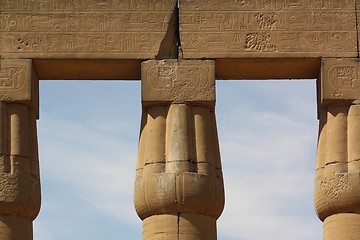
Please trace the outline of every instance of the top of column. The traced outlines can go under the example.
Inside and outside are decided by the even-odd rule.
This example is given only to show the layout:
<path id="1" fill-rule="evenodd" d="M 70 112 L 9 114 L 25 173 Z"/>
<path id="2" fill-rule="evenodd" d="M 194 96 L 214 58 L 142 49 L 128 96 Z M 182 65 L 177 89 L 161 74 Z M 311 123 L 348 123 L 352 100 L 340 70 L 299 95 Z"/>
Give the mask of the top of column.
<path id="1" fill-rule="evenodd" d="M 180 32 L 181 46 L 184 58 L 237 58 L 290 57 L 357 57 L 357 37 L 355 0 L 240 0 L 236 1 L 232 0 L 180 0 Z"/>

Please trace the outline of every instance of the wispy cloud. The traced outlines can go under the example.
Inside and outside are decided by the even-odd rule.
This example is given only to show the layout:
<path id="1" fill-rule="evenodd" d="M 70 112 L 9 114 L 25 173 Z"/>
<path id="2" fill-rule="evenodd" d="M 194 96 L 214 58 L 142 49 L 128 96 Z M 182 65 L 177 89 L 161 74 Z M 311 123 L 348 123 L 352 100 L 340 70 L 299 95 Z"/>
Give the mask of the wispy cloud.
<path id="1" fill-rule="evenodd" d="M 224 240 L 234 239 L 239 240 L 317 240 L 321 238 L 321 225 L 313 212 L 312 193 L 317 127 L 314 91 L 314 85 L 291 82 L 297 86 L 292 88 L 288 84 L 232 82 L 221 82 L 218 86 L 217 114 L 225 182 L 226 196 L 226 208 L 218 223 L 219 239 Z M 53 240 L 56 226 L 48 221 L 55 221 L 67 229 L 68 235 L 62 235 L 55 240 L 69 238 L 78 228 L 76 220 L 89 224 L 88 229 L 95 228 L 91 223 L 97 214 L 101 217 L 101 221 L 117 222 L 129 233 L 138 233 L 122 238 L 129 240 L 141 239 L 141 221 L 137 218 L 133 205 L 133 187 L 140 117 L 139 88 L 130 89 L 126 87 L 122 90 L 112 85 L 102 88 L 96 84 L 95 88 L 77 83 L 62 87 L 61 91 L 68 92 L 67 98 L 63 102 L 55 100 L 62 95 L 57 86 L 52 89 L 48 83 L 42 86 L 56 92 L 51 96 L 45 96 L 39 128 L 39 137 L 44 199 L 42 212 L 36 224 L 37 240 Z M 94 235 L 85 237 L 84 233 L 78 233 L 88 240 L 97 239 Z M 46 211 L 59 215 L 50 217 Z M 71 211 L 66 213 L 64 217 L 59 216 L 65 211 Z M 70 196 L 58 196 L 67 192 Z M 79 214 L 82 220 L 74 218 Z"/>
<path id="2" fill-rule="evenodd" d="M 238 91 L 237 99 L 225 98 L 218 104 L 233 104 L 230 110 L 225 114 L 218 115 L 219 125 L 219 131 L 226 190 L 226 205 L 225 210 L 219 221 L 219 232 L 224 237 L 228 236 L 232 239 L 253 240 L 265 239 L 270 240 L 304 240 L 315 240 L 321 238 L 321 224 L 317 219 L 313 211 L 312 192 L 316 142 L 316 114 L 310 114 L 315 112 L 315 106 L 313 93 L 309 94 L 309 87 L 295 90 L 312 98 L 300 102 L 298 94 L 288 90 L 281 95 L 285 101 L 268 100 L 265 105 L 255 99 L 260 93 L 255 83 L 252 89 L 257 96 L 249 97 L 248 89 L 252 87 L 247 86 L 247 91 Z M 265 89 L 270 98 L 274 98 L 272 94 L 279 91 L 275 83 Z M 246 95 L 247 101 L 240 101 L 245 97 L 241 95 Z M 271 108 L 265 106 L 273 104 Z"/>
<path id="3" fill-rule="evenodd" d="M 140 117 L 140 109 L 129 113 L 126 106 L 122 108 L 121 104 L 106 104 L 109 100 L 105 95 L 101 101 L 87 102 L 92 107 L 84 106 L 73 107 L 74 103 L 70 104 L 69 99 L 65 99 L 62 103 L 43 109 L 42 118 L 39 124 L 39 138 L 43 188 L 43 208 L 35 226 L 36 234 L 40 236 L 36 239 L 54 239 L 56 231 L 48 221 L 56 221 L 56 224 L 64 224 L 68 235 L 78 240 L 76 232 L 85 227 L 78 223 L 85 222 L 74 215 L 74 219 L 70 217 L 63 223 L 64 216 L 60 216 L 62 208 L 65 214 L 70 215 L 76 211 L 79 216 L 90 218 L 96 214 L 108 218 L 100 222 L 112 221 L 122 224 L 122 228 L 129 232 L 137 230 L 139 234 L 131 234 L 137 239 L 141 234 L 141 222 L 137 217 L 133 205 L 133 187 L 137 154 L 137 145 Z M 58 200 L 55 192 L 60 192 L 69 195 Z M 56 235 L 56 239 L 63 239 L 67 236 L 63 232 L 61 236 Z M 97 228 L 89 223 L 88 230 Z M 129 95 L 128 99 L 139 97 L 137 93 L 134 97 Z M 107 88 L 110 98 L 114 97 Z M 46 100 L 53 101 L 51 95 Z M 58 214 L 57 218 L 48 214 Z M 84 101 L 83 94 L 78 96 Z M 72 83 L 70 87 L 74 92 L 74 87 Z M 105 90 L 96 87 L 96 91 Z M 65 105 L 72 108 L 60 108 Z M 121 233 L 122 237 L 130 233 Z M 120 231 L 118 227 L 113 232 Z M 122 106 L 129 103 L 122 102 Z M 70 195 L 74 199 L 67 199 Z M 98 228 L 98 232 L 105 231 Z M 133 105 L 137 104 L 139 100 L 137 100 Z M 76 88 L 81 89 L 81 85 Z M 71 116 L 76 115 L 75 119 Z M 68 228 L 76 228 L 72 230 Z"/>

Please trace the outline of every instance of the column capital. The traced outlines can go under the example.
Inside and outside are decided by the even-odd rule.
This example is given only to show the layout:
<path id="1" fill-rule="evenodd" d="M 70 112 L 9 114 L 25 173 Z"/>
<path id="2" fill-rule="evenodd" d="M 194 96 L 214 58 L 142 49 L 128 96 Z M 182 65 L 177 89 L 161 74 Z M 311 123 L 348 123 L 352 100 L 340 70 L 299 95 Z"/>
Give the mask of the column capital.
<path id="1" fill-rule="evenodd" d="M 150 60 L 142 63 L 142 99 L 143 105 L 154 105 L 165 102 L 170 103 L 186 103 L 196 105 L 200 103 L 201 105 L 208 104 L 214 107 L 215 99 L 215 61 L 209 60 Z"/>

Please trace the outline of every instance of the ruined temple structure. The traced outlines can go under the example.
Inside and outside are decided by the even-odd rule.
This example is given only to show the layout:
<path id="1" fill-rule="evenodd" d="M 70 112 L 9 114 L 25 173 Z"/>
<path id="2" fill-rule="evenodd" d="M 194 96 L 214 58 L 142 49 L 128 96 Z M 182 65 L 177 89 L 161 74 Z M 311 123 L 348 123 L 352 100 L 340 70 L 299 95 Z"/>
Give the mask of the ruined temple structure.
<path id="1" fill-rule="evenodd" d="M 38 81 L 50 79 L 141 80 L 143 113 L 135 181 L 135 208 L 143 223 L 143 240 L 216 240 L 216 221 L 221 214 L 224 204 L 224 190 L 214 110 L 215 106 L 215 79 L 317 79 L 319 131 L 317 162 L 315 181 L 315 207 L 317 215 L 324 224 L 324 240 L 359 240 L 360 235 L 360 78 L 358 17 L 360 0 L 126 0 L 0 0 L 0 240 L 33 240 L 32 223 L 40 209 L 40 186 L 37 144 L 36 121 L 39 117 L 38 96 Z"/>

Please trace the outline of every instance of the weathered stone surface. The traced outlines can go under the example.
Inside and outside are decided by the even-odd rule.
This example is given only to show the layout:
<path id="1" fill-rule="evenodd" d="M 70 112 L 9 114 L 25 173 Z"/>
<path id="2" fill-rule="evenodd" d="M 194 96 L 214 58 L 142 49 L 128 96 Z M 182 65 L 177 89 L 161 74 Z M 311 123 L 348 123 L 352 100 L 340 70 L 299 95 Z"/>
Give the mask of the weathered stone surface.
<path id="1" fill-rule="evenodd" d="M 197 214 L 185 213 L 181 213 L 183 214 L 179 214 L 179 240 L 189 240 L 189 239 L 193 240 L 198 239 L 215 240 L 217 239 L 216 230 L 216 219 L 211 217 Z"/>
<path id="2" fill-rule="evenodd" d="M 214 113 L 209 107 L 196 107 L 183 104 L 172 104 L 168 106 L 151 106 L 143 110 L 143 125 L 141 132 L 139 147 L 139 155 L 137 163 L 135 190 L 135 207 L 140 218 L 144 219 L 154 215 L 174 213 L 178 212 L 187 213 L 196 213 L 210 216 L 216 220 L 222 212 L 224 201 L 224 193 L 219 150 Z"/>
<path id="3" fill-rule="evenodd" d="M 0 59 L 0 102 L 11 102 L 24 103 L 31 107 L 35 109 L 38 118 L 39 116 L 39 86 L 38 77 L 32 60 L 22 59 Z"/>
<path id="4" fill-rule="evenodd" d="M 207 61 L 193 60 L 151 60 L 142 63 L 142 101 L 146 104 L 162 102 L 184 103 L 189 102 L 215 102 L 215 65 L 214 61 L 206 60 Z"/>
<path id="5" fill-rule="evenodd" d="M 359 0 L 355 0 L 356 8 L 357 13 L 356 14 L 357 18 L 357 22 L 359 25 L 360 17 L 360 2 Z M 358 53 L 357 57 L 359 57 L 360 55 L 360 45 L 359 47 L 360 39 L 360 29 L 358 25 L 357 24 L 357 28 L 358 44 Z"/>
<path id="6" fill-rule="evenodd" d="M 185 240 L 194 240 L 201 239 L 212 240 L 216 240 L 216 219 L 203 215 L 187 213 L 174 214 L 168 214 L 152 216 L 144 220 L 143 233 L 143 239 L 162 239 L 166 240 L 170 239 Z"/>
<path id="7" fill-rule="evenodd" d="M 138 159 L 137 161 L 134 197 L 135 208 L 139 216 L 143 221 L 143 239 L 216 239 L 216 219 L 221 215 L 224 205 L 224 190 L 214 108 L 215 98 L 215 86 L 214 61 L 186 60 L 172 60 L 156 61 L 152 60 L 142 63 L 142 97 L 143 109 Z"/>
<path id="8" fill-rule="evenodd" d="M 20 60 L 4 59 L 0 59 L 0 101 L 27 101 L 31 100 L 31 82 L 32 68 L 30 60 Z"/>
<path id="9" fill-rule="evenodd" d="M 355 58 L 359 56 L 357 18 L 360 14 L 360 0 L 179 0 L 180 12 L 178 16 L 176 0 L 45 0 L 0 0 L 0 240 L 32 239 L 32 221 L 38 213 L 40 206 L 40 187 L 36 132 L 36 118 L 38 114 L 38 79 L 142 79 L 142 93 L 143 111 L 135 187 L 135 206 L 138 214 L 144 221 L 144 239 L 216 239 L 216 220 L 221 214 L 224 204 L 224 190 L 214 110 L 215 100 L 215 77 L 222 79 L 314 78 L 319 77 L 319 99 L 320 127 L 315 186 L 315 206 L 319 218 L 324 221 L 324 239 L 329 240 L 344 238 L 359 239 L 360 218 L 358 214 L 360 210 L 360 147 L 359 64 Z M 145 59 L 167 59 L 141 62 Z M 202 61 L 189 59 L 214 59 Z"/>
<path id="10" fill-rule="evenodd" d="M 0 215 L 0 239 L 3 240 L 21 240 L 33 240 L 32 233 L 33 232 L 32 221 L 26 218 L 17 216 L 5 215 Z"/>
<path id="11" fill-rule="evenodd" d="M 255 57 L 317 57 L 321 56 L 332 57 L 357 57 L 357 42 L 355 0 L 322 0 L 318 1 L 308 0 L 296 0 L 292 1 L 282 0 L 243 0 L 239 1 L 227 0 L 222 1 L 212 0 L 182 0 L 180 4 L 180 24 L 181 44 L 184 58 L 232 58 Z"/>
<path id="12" fill-rule="evenodd" d="M 360 131 L 360 105 L 340 104 L 331 105 L 321 108 L 320 115 L 320 127 L 315 184 L 315 207 L 319 218 L 324 221 L 327 217 L 337 214 L 360 212 L 360 165 L 358 164 L 360 157 L 358 148 L 360 139 L 359 137 Z"/>
<path id="13" fill-rule="evenodd" d="M 34 219 L 38 212 L 40 207 L 40 185 L 36 125 L 36 115 L 35 110 L 24 104 L 14 103 L 8 103 L 0 102 L 0 130 L 1 128 L 0 148 L 0 215 L 14 215 L 26 217 L 30 219 Z"/>
<path id="14" fill-rule="evenodd" d="M 141 239 L 178 239 L 178 232 L 179 228 L 178 224 L 179 220 L 178 214 L 174 213 L 175 214 L 168 214 L 152 216 L 143 220 L 143 238 Z"/>
<path id="15" fill-rule="evenodd" d="M 319 58 L 279 58 L 274 57 L 270 58 L 249 58 L 233 59 L 227 58 L 215 60 L 216 70 L 216 79 L 232 80 L 233 79 L 243 80 L 256 79 L 264 80 L 269 79 L 313 79 L 318 78 L 321 61 Z"/>
<path id="16" fill-rule="evenodd" d="M 73 1 L 53 0 L 49 1 L 33 0 L 0 0 L 0 52 L 3 57 L 38 58 L 155 58 L 161 48 L 162 41 L 165 37 L 176 4 L 175 0 L 125 1 L 121 0 L 108 0 L 104 1 L 86 0 Z"/>
<path id="17" fill-rule="evenodd" d="M 343 214 L 339 214 L 328 217 L 324 222 L 324 240 L 341 240 L 339 239 L 345 240 L 360 239 L 360 215 L 358 214 L 350 213 L 347 213 Z"/>
<path id="18" fill-rule="evenodd" d="M 335 102 L 346 101 L 351 101 L 356 100 L 360 98 L 360 77 L 359 73 L 360 67 L 360 63 L 355 59 L 326 59 L 326 58 L 322 60 L 322 68 L 320 80 L 320 96 L 321 104 L 327 104 Z"/>
<path id="19" fill-rule="evenodd" d="M 36 68 L 36 72 L 40 80 L 137 80 L 141 79 L 141 60 L 135 59 L 50 59 L 35 59 L 33 62 Z"/>

